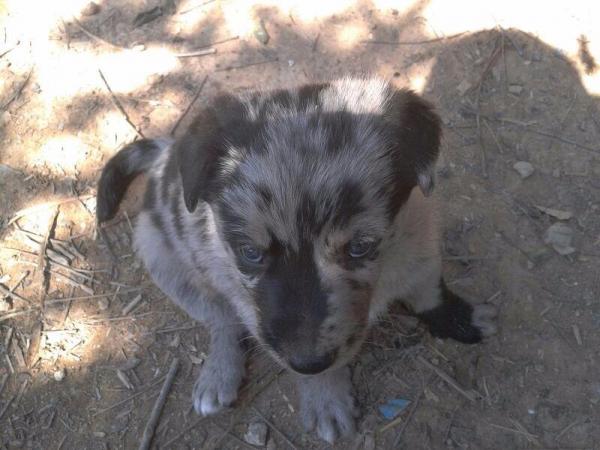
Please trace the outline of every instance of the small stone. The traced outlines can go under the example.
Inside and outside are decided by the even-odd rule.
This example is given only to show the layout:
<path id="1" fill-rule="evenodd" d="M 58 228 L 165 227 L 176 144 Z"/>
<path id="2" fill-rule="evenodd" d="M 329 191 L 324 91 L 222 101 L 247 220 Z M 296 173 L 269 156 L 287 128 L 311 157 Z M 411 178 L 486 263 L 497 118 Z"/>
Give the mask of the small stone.
<path id="1" fill-rule="evenodd" d="M 556 178 L 560 178 L 561 174 L 560 169 L 556 168 L 558 169 L 554 169 L 552 173 L 552 176 Z"/>
<path id="2" fill-rule="evenodd" d="M 6 125 L 10 120 L 12 116 L 11 117 L 11 113 L 8 111 L 4 111 L 0 116 L 0 126 Z"/>
<path id="3" fill-rule="evenodd" d="M 106 432 L 96 431 L 94 432 L 93 433 L 94 437 L 100 438 L 104 438 L 106 436 Z"/>
<path id="4" fill-rule="evenodd" d="M 11 309 L 11 305 L 8 301 L 4 300 L 0 300 L 0 312 L 6 312 L 10 310 Z"/>
<path id="5" fill-rule="evenodd" d="M 524 89 L 523 86 L 515 84 L 509 86 L 509 92 L 516 95 L 520 95 Z"/>
<path id="6" fill-rule="evenodd" d="M 66 374 L 64 369 L 58 369 L 60 370 L 56 370 L 53 374 L 53 378 L 56 379 L 54 380 L 59 382 L 61 381 L 65 378 Z"/>
<path id="7" fill-rule="evenodd" d="M 525 179 L 532 175 L 535 169 L 531 163 L 524 161 L 517 161 L 513 166 L 514 169 L 518 172 L 522 179 Z"/>
<path id="8" fill-rule="evenodd" d="M 178 348 L 181 342 L 181 338 L 179 334 L 175 334 L 172 339 L 168 346 L 172 348 Z"/>
<path id="9" fill-rule="evenodd" d="M 267 427 L 264 423 L 260 422 L 255 422 L 248 425 L 248 428 L 244 436 L 244 440 L 249 444 L 262 447 L 266 445 L 268 431 Z"/>
<path id="10" fill-rule="evenodd" d="M 565 224 L 558 222 L 548 228 L 544 237 L 544 241 L 546 244 L 551 245 L 554 250 L 561 255 L 568 255 L 576 251 L 571 245 L 573 234 L 573 230 Z"/>
<path id="11" fill-rule="evenodd" d="M 98 308 L 102 311 L 103 311 L 107 310 L 110 304 L 108 298 L 102 298 L 97 301 Z"/>
<path id="12" fill-rule="evenodd" d="M 84 16 L 92 16 L 97 14 L 101 11 L 100 5 L 94 2 L 89 2 L 80 13 Z"/>
<path id="13" fill-rule="evenodd" d="M 536 205 L 535 206 L 535 207 L 544 213 L 559 220 L 568 220 L 573 217 L 573 213 L 569 211 L 560 210 L 552 208 L 547 208 L 542 206 Z"/>
<path id="14" fill-rule="evenodd" d="M 289 60 L 288 61 L 288 65 L 289 67 L 293 67 L 295 63 L 295 61 L 291 59 Z"/>

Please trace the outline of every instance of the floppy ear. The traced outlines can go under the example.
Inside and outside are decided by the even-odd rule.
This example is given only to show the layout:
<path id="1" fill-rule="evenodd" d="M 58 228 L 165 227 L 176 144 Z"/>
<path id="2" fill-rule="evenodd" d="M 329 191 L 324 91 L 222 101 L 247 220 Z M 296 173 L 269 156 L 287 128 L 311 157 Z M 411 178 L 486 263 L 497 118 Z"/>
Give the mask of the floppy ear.
<path id="1" fill-rule="evenodd" d="M 182 181 L 185 205 L 189 212 L 193 212 L 199 200 L 210 202 L 214 197 L 219 187 L 219 167 L 222 160 L 227 155 L 226 141 L 226 134 L 235 134 L 236 124 L 243 120 L 243 107 L 239 101 L 233 97 L 224 95 L 216 98 L 210 107 L 201 111 L 196 117 L 186 132 L 175 144 L 175 149 L 178 168 Z"/>
<path id="2" fill-rule="evenodd" d="M 400 206 L 408 197 L 413 187 L 418 185 L 425 196 L 429 195 L 433 191 L 434 183 L 434 168 L 439 152 L 441 133 L 440 120 L 430 104 L 412 91 L 403 89 L 394 91 L 389 102 L 385 116 L 386 120 L 392 131 L 394 168 L 396 174 L 397 186 L 395 195 L 398 197 L 395 202 Z"/>

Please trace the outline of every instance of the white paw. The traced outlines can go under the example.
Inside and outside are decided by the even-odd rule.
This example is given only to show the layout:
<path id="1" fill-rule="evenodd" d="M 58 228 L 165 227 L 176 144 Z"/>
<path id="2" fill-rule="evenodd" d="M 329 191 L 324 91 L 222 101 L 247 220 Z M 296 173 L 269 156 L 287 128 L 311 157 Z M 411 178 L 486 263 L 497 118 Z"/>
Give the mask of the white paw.
<path id="1" fill-rule="evenodd" d="M 495 319 L 497 315 L 497 309 L 495 306 L 488 304 L 473 304 L 472 321 L 472 325 L 476 328 L 480 330 L 482 337 L 487 337 L 496 333 L 497 331 L 497 327 Z"/>
<path id="2" fill-rule="evenodd" d="M 219 362 L 209 357 L 205 364 L 202 368 L 199 376 L 195 384 L 192 398 L 195 411 L 199 414 L 204 416 L 214 414 L 232 405 L 238 397 L 238 391 L 244 375 L 244 369 L 243 362 L 239 363 L 231 361 Z"/>
<path id="3" fill-rule="evenodd" d="M 338 439 L 350 436 L 355 433 L 355 419 L 359 416 L 359 411 L 355 404 L 348 368 L 342 368 L 348 375 L 340 378 L 335 383 L 325 382 L 321 385 L 314 383 L 301 389 L 301 413 L 303 425 L 310 431 L 315 430 L 320 438 L 332 444 Z"/>

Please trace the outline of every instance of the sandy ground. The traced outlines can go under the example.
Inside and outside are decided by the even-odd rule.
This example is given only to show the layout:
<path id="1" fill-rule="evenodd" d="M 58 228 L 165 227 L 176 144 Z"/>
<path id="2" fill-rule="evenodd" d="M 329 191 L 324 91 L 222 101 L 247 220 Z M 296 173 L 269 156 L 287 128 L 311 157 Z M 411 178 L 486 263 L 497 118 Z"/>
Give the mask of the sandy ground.
<path id="1" fill-rule="evenodd" d="M 437 191 L 443 203 L 445 272 L 452 289 L 475 301 L 489 301 L 499 307 L 499 334 L 481 345 L 465 346 L 433 339 L 410 319 L 395 312 L 375 330 L 351 369 L 361 410 L 358 435 L 337 448 L 477 449 L 550 448 L 600 448 L 600 335 L 600 118 L 598 94 L 600 90 L 600 32 L 595 25 L 600 9 L 591 2 L 345 1 L 293 2 L 139 0 L 34 2 L 0 0 L 0 438 L 3 448 L 62 449 L 136 448 L 169 367 L 176 357 L 180 363 L 153 441 L 156 448 L 255 448 L 244 440 L 249 425 L 259 422 L 268 427 L 267 448 L 327 448 L 326 444 L 303 432 L 297 418 L 296 396 L 290 377 L 262 354 L 251 357 L 248 378 L 236 409 L 209 419 L 199 419 L 191 409 L 190 394 L 208 348 L 206 332 L 173 306 L 151 283 L 132 251 L 130 221 L 134 221 L 143 179 L 136 182 L 118 220 L 105 230 L 105 241 L 98 238 L 94 228 L 95 184 L 104 161 L 137 135 L 167 135 L 182 116 L 180 130 L 204 101 L 220 89 L 284 87 L 349 74 L 371 72 L 417 90 L 436 105 L 444 123 L 443 155 L 439 163 Z M 378 407 L 396 397 L 410 402 L 393 422 L 381 416 Z M 551 246 L 547 241 L 548 229 L 563 239 Z M 206 47 L 216 52 L 200 56 Z M 183 114 L 196 96 L 189 114 Z"/>

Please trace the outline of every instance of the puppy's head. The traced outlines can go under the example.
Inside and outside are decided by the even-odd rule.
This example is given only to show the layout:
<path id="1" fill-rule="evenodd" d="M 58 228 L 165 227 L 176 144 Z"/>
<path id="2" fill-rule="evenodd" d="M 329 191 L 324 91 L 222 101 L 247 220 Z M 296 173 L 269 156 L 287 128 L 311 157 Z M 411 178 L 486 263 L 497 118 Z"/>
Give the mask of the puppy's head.
<path id="1" fill-rule="evenodd" d="M 346 362 L 359 348 L 367 332 L 371 296 L 380 271 L 380 255 L 384 252 L 392 221 L 416 185 L 428 194 L 433 185 L 432 174 L 439 147 L 440 132 L 438 119 L 428 104 L 410 91 L 396 90 L 381 80 L 346 79 L 329 84 L 307 86 L 295 91 L 284 91 L 238 97 L 222 96 L 198 118 L 190 133 L 179 142 L 177 149 L 186 205 L 191 212 L 199 201 L 206 201 L 213 211 L 219 233 L 230 256 L 242 293 L 234 302 L 245 314 L 252 332 L 282 363 L 300 373 L 313 374 Z"/>

